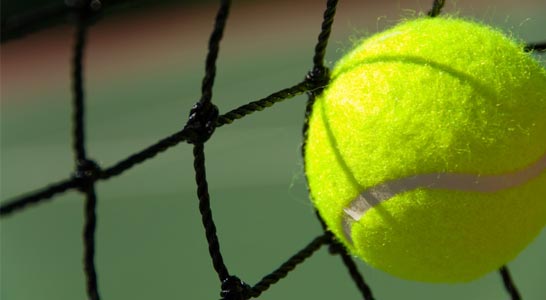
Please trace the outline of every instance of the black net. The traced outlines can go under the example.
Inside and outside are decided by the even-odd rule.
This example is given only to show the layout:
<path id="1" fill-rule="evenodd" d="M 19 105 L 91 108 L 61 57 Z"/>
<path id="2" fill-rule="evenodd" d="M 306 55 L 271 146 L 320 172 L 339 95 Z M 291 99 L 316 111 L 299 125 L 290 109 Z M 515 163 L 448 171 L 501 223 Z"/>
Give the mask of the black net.
<path id="1" fill-rule="evenodd" d="M 205 65 L 205 75 L 202 81 L 201 97 L 190 111 L 188 120 L 184 128 L 129 156 L 109 166 L 101 166 L 88 156 L 86 147 L 85 108 L 85 86 L 83 65 L 88 28 L 99 20 L 104 11 L 126 1 L 93 1 L 69 1 L 65 4 L 57 4 L 2 21 L 2 41 L 15 38 L 68 16 L 74 23 L 75 31 L 72 55 L 72 108 L 73 138 L 72 142 L 75 165 L 73 176 L 39 189 L 17 198 L 3 202 L 0 213 L 3 219 L 24 212 L 33 205 L 52 201 L 60 194 L 73 190 L 79 191 L 85 197 L 83 239 L 83 264 L 88 298 L 94 300 L 110 297 L 101 294 L 97 279 L 98 271 L 95 262 L 95 231 L 97 224 L 97 207 L 100 197 L 96 190 L 97 183 L 116 177 L 181 143 L 192 144 L 199 209 L 212 265 L 218 277 L 220 289 L 219 294 L 222 299 L 247 299 L 259 297 L 273 285 L 285 277 L 323 247 L 328 248 L 331 255 L 339 256 L 349 275 L 363 299 L 375 299 L 371 289 L 358 269 L 353 259 L 325 228 L 322 220 L 318 217 L 325 233 L 311 239 L 308 244 L 278 267 L 253 285 L 243 281 L 243 274 L 235 274 L 224 260 L 212 211 L 205 165 L 205 146 L 217 128 L 229 125 L 246 116 L 298 95 L 308 94 L 305 116 L 306 120 L 315 97 L 329 81 L 329 70 L 325 65 L 325 54 L 336 11 L 337 0 L 326 0 L 322 21 L 312 59 L 313 67 L 302 81 L 256 101 L 251 102 L 221 114 L 214 103 L 213 89 L 216 72 L 216 64 L 222 39 L 230 11 L 231 0 L 221 0 L 209 41 Z M 511 299 L 521 298 L 506 266 L 499 270 L 505 288 Z M 428 17 L 435 17 L 440 14 L 445 1 L 433 1 L 432 7 L 428 12 Z M 544 42 L 527 45 L 526 51 L 542 51 L 546 48 Z M 307 126 L 306 121 L 303 126 L 303 141 L 306 135 Z M 317 285 L 317 289 L 335 287 Z M 302 152 L 306 150 L 303 144 Z"/>

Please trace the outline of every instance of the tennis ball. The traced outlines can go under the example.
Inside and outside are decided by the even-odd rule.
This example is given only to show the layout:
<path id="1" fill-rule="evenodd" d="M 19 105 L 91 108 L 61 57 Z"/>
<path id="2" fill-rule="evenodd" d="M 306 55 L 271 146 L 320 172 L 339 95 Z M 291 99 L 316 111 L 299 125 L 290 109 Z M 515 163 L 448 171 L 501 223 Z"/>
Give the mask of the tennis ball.
<path id="1" fill-rule="evenodd" d="M 473 280 L 499 268 L 516 257 L 540 232 L 546 223 L 546 71 L 533 57 L 523 51 L 523 46 L 494 29 L 472 21 L 444 17 L 418 19 L 405 22 L 365 40 L 339 61 L 332 72 L 331 81 L 313 105 L 309 119 L 304 161 L 312 201 L 331 232 L 350 252 L 372 266 L 401 278 L 429 282 L 464 282 Z"/>

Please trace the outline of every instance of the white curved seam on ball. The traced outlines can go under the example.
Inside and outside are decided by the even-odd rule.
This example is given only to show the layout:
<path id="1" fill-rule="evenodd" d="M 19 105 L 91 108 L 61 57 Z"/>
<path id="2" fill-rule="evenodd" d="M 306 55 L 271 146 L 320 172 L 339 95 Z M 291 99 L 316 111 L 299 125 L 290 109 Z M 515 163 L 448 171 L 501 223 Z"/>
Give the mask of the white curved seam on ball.
<path id="1" fill-rule="evenodd" d="M 514 172 L 497 175 L 488 175 L 484 176 L 469 174 L 435 173 L 418 175 L 392 180 L 370 188 L 359 194 L 344 210 L 345 214 L 342 221 L 342 225 L 345 237 L 352 245 L 352 223 L 360 220 L 365 213 L 371 208 L 379 204 L 388 200 L 398 194 L 419 188 L 434 189 L 441 189 L 457 191 L 490 193 L 499 191 L 521 185 L 539 176 L 542 172 L 546 170 L 546 153 L 534 163 L 526 168 Z"/>

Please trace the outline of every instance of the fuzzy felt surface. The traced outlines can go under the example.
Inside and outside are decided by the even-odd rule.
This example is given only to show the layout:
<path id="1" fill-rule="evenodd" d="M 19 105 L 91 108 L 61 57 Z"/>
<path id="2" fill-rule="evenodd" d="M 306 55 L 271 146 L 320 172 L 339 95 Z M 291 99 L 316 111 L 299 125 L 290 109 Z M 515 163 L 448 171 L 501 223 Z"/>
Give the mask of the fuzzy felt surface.
<path id="1" fill-rule="evenodd" d="M 546 70 L 530 55 L 523 52 L 523 45 L 512 40 L 493 28 L 470 21 L 447 17 L 409 20 L 361 42 L 335 66 L 330 83 L 321 96 L 317 97 L 310 119 L 305 156 L 306 173 L 313 203 L 329 228 L 350 252 L 373 266 L 399 277 L 413 280 L 433 282 L 454 282 L 469 281 L 495 270 L 515 257 L 546 226 L 546 169 L 539 176 L 520 186 L 492 193 L 470 192 L 421 188 L 400 194 L 374 207 L 365 213 L 361 220 L 352 224 L 352 243 L 343 234 L 343 209 L 364 190 L 390 180 L 428 173 L 453 173 L 483 175 L 503 174 L 524 169 L 546 154 Z"/>

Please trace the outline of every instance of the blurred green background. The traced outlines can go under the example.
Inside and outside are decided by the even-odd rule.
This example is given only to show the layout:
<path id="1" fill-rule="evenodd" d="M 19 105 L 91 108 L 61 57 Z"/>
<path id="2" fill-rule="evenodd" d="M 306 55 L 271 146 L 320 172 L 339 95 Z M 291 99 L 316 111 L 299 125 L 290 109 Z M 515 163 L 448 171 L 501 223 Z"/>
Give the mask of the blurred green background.
<path id="1" fill-rule="evenodd" d="M 183 128 L 190 108 L 199 97 L 207 44 L 217 6 L 215 1 L 189 1 L 183 4 L 147 5 L 118 14 L 108 14 L 90 30 L 89 45 L 86 51 L 87 145 L 90 156 L 106 167 Z M 213 212 L 225 261 L 231 273 L 253 285 L 321 233 L 306 191 L 300 156 L 301 130 L 306 96 L 297 97 L 219 129 L 206 146 L 207 167 Z M 198 209 L 192 165 L 191 145 L 181 144 L 117 177 L 98 184 L 97 269 L 102 299 L 219 299 L 219 284 L 211 264 Z M 72 28 L 61 24 L 3 44 L 1 55 L 1 180 L 0 199 L 5 200 L 70 176 L 73 165 L 71 134 L 70 52 L 72 44 Z M 220 53 L 214 99 L 221 113 L 300 82 L 310 68 L 325 1 L 234 1 Z M 47 202 L 0 220 L 0 299 L 5 300 L 50 299 L 85 299 L 85 291 L 82 262 L 83 197 L 76 192 L 69 192 Z M 389 27 L 402 17 L 410 17 L 429 9 L 429 1 L 340 1 L 327 56 L 329 66 L 351 46 L 351 40 Z M 339 258 L 322 250 L 262 295 L 261 299 L 361 299 Z M 397 279 L 358 262 L 377 299 L 508 299 L 497 273 L 471 283 L 454 285 L 424 284 Z M 527 41 L 546 40 L 546 5 L 543 0 L 501 1 L 461 1 L 447 3 L 445 11 L 483 20 Z M 546 230 L 509 266 L 524 299 L 544 299 L 546 292 Z M 2 1 L 3 18 L 5 6 L 16 1 Z"/>

